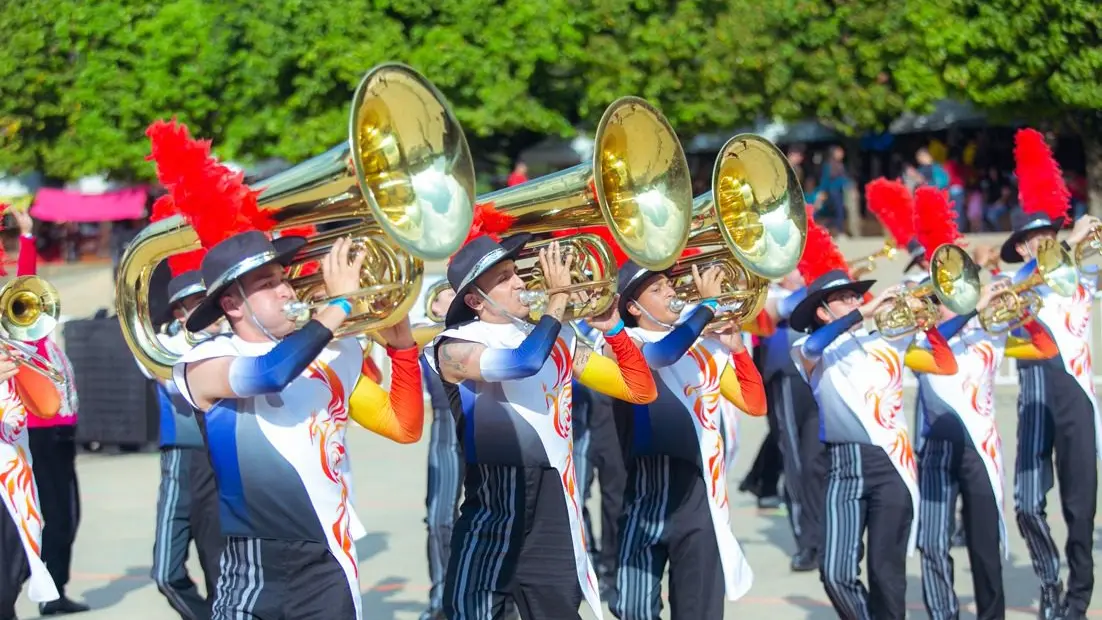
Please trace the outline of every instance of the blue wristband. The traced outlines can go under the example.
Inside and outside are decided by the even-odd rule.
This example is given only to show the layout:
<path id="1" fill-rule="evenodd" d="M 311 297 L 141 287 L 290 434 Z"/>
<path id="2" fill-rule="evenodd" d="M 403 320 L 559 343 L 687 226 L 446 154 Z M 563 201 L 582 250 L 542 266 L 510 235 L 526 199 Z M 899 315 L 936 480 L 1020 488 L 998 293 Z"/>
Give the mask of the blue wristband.
<path id="1" fill-rule="evenodd" d="M 345 312 L 345 313 L 350 315 L 352 312 L 352 304 L 346 299 L 342 298 L 338 298 L 330 301 L 327 305 L 330 306 L 338 306 L 342 308 Z"/>
<path id="2" fill-rule="evenodd" d="M 625 325 L 623 321 L 619 319 L 618 323 L 605 333 L 605 337 L 612 337 L 618 334 L 624 329 Z"/>
<path id="3" fill-rule="evenodd" d="M 709 298 L 701 301 L 701 305 L 706 306 L 714 312 L 718 309 L 719 305 L 718 301 L 713 298 Z"/>

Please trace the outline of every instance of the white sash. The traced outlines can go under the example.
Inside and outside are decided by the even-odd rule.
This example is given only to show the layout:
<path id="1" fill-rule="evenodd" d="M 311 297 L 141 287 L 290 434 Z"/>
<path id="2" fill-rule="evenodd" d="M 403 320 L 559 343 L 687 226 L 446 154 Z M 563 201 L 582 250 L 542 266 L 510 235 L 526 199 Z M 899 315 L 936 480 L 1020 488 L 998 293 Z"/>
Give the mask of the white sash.
<path id="1" fill-rule="evenodd" d="M 16 394 L 11 380 L 0 383 L 0 496 L 7 511 L 17 528 L 30 568 L 28 595 L 33 602 L 42 603 L 58 599 L 59 594 L 51 576 L 41 558 L 42 530 L 44 526 L 32 466 L 32 459 L 27 442 L 26 427 L 26 410 Z"/>
<path id="2" fill-rule="evenodd" d="M 698 438 L 702 467 L 701 473 L 708 493 L 708 504 L 724 573 L 724 580 L 727 599 L 735 602 L 750 590 L 753 582 L 753 572 L 731 528 L 727 484 L 727 457 L 724 438 L 719 429 L 722 396 L 720 390 L 720 378 L 731 360 L 730 352 L 716 340 L 702 338 L 697 341 L 682 358 L 670 366 L 657 369 L 657 376 L 683 404 L 685 412 L 692 421 Z M 669 332 L 658 332 L 628 327 L 629 334 L 645 342 L 656 342 L 666 336 Z"/>
<path id="3" fill-rule="evenodd" d="M 1043 305 L 1037 315 L 1053 337 L 1061 356 L 1066 372 L 1073 377 L 1089 398 L 1093 409 L 1097 457 L 1102 460 L 1102 417 L 1093 384 L 1092 362 L 1090 349 L 1092 309 L 1092 292 L 1081 283 L 1071 297 L 1062 297 L 1045 288 L 1039 289 L 1044 292 Z"/>
<path id="4" fill-rule="evenodd" d="M 910 493 L 913 517 L 908 542 L 908 555 L 913 555 L 917 540 L 919 493 L 916 462 L 904 415 L 902 414 L 904 353 L 878 335 L 870 338 L 865 334 L 859 337 L 866 352 L 854 366 L 853 379 L 838 365 L 828 365 L 822 371 L 837 388 L 838 393 L 866 431 L 872 443 L 883 449 Z"/>
<path id="5" fill-rule="evenodd" d="M 539 372 L 528 378 L 498 383 L 503 400 L 500 404 L 528 424 L 538 434 L 551 466 L 559 472 L 570 525 L 577 578 L 585 598 L 597 620 L 602 620 L 603 616 L 596 576 L 585 542 L 582 489 L 578 487 L 573 456 L 572 407 L 573 356 L 576 339 L 573 330 L 563 327 L 550 355 Z M 441 333 L 425 353 L 430 365 L 435 368 L 435 347 L 443 337 L 478 343 L 495 348 L 517 348 L 528 335 L 512 324 L 492 324 L 474 321 Z"/>

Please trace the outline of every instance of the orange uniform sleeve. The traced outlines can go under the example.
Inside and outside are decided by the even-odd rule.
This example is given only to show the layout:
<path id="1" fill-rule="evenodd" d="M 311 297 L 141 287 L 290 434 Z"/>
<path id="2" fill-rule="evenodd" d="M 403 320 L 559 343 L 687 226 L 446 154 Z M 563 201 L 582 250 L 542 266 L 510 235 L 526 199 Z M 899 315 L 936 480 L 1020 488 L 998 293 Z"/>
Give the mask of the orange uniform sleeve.
<path id="1" fill-rule="evenodd" d="M 612 336 L 606 337 L 606 342 L 616 357 L 615 361 L 594 352 L 589 357 L 581 371 L 577 373 L 576 380 L 584 386 L 616 399 L 637 404 L 649 404 L 657 399 L 657 389 L 651 370 L 647 365 L 643 355 L 636 343 L 625 332 L 621 331 Z"/>
<path id="2" fill-rule="evenodd" d="M 1028 339 L 1010 335 L 1007 340 L 1006 347 L 1006 355 L 1011 358 L 1030 360 L 1039 360 L 1050 359 L 1058 354 L 1058 349 L 1051 336 L 1045 328 L 1036 321 L 1031 321 L 1022 326 L 1029 336 Z"/>
<path id="3" fill-rule="evenodd" d="M 928 349 L 913 342 L 905 353 L 904 362 L 906 366 L 916 372 L 940 375 L 954 375 L 958 370 L 957 362 L 948 342 L 940 332 L 935 327 L 926 331 L 927 337 L 931 347 Z"/>
<path id="4" fill-rule="evenodd" d="M 720 383 L 721 395 L 741 410 L 752 416 L 759 417 L 765 415 L 767 410 L 767 403 L 762 378 L 749 353 L 745 350 L 731 355 L 733 363 L 728 365 L 721 376 Z"/>
<path id="5" fill-rule="evenodd" d="M 397 350 L 387 346 L 387 352 L 391 362 L 391 388 L 389 393 L 369 377 L 361 375 L 350 399 L 349 414 L 352 419 L 365 428 L 399 443 L 407 444 L 416 442 L 421 438 L 424 422 L 424 402 L 417 348 Z"/>

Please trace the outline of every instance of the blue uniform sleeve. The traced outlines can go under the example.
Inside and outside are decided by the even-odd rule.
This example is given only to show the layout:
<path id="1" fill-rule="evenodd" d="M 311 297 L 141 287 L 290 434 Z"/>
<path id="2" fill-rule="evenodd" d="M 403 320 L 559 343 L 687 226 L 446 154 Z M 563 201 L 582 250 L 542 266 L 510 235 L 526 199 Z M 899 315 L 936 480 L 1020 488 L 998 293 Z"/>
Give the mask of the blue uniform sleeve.
<path id="1" fill-rule="evenodd" d="M 561 330 L 562 324 L 555 318 L 544 315 L 534 329 L 516 349 L 487 348 L 480 357 L 480 371 L 484 381 L 495 382 L 522 379 L 537 374 L 549 356 Z"/>
<path id="2" fill-rule="evenodd" d="M 780 300 L 777 304 L 777 311 L 780 322 L 788 320 L 797 305 L 807 296 L 807 288 L 803 287 L 792 293 L 788 296 Z"/>
<path id="3" fill-rule="evenodd" d="M 332 332 L 317 321 L 311 320 L 302 328 L 286 337 L 270 351 L 264 355 L 252 357 L 236 357 L 229 368 L 229 384 L 234 393 L 241 398 L 281 392 L 312 363 L 333 338 Z"/>
<path id="4" fill-rule="evenodd" d="M 803 344 L 803 354 L 805 358 L 811 359 L 821 356 L 827 347 L 839 337 L 855 325 L 859 324 L 863 320 L 860 311 L 856 310 L 819 328 L 811 334 Z"/>
<path id="5" fill-rule="evenodd" d="M 689 317 L 659 341 L 644 344 L 640 349 L 648 365 L 652 368 L 660 368 L 669 366 L 677 362 L 697 340 L 710 321 L 714 318 L 713 302 L 704 302 L 694 310 Z"/>
<path id="6" fill-rule="evenodd" d="M 937 328 L 940 334 L 947 340 L 957 335 L 970 320 L 976 316 L 977 312 L 973 311 L 965 315 L 958 315 L 940 324 Z"/>

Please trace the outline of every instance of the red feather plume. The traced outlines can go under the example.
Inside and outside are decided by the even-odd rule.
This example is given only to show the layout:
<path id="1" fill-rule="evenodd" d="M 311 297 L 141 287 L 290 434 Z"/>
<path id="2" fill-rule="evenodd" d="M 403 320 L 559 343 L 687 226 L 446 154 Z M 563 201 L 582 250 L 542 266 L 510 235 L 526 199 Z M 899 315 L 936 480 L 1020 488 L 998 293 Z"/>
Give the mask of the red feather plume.
<path id="1" fill-rule="evenodd" d="M 307 225 L 303 226 L 280 229 L 277 234 L 278 237 L 302 237 L 309 238 L 317 234 L 317 227 L 314 225 Z"/>
<path id="2" fill-rule="evenodd" d="M 179 212 L 171 195 L 166 193 L 155 200 L 152 206 L 150 217 L 150 223 L 159 221 L 175 215 Z"/>
<path id="3" fill-rule="evenodd" d="M 849 273 L 848 265 L 845 258 L 835 243 L 828 230 L 821 226 L 812 219 L 813 207 L 808 206 L 808 224 L 805 248 L 797 267 L 806 284 L 810 285 L 814 280 L 828 272 L 837 269 Z"/>
<path id="4" fill-rule="evenodd" d="M 1018 178 L 1019 200 L 1025 213 L 1044 213 L 1054 221 L 1066 217 L 1070 206 L 1070 193 L 1064 181 L 1061 170 L 1042 134 L 1034 129 L 1026 128 L 1018 131 L 1015 136 L 1014 154 L 1016 165 L 1015 171 Z"/>
<path id="5" fill-rule="evenodd" d="M 296 277 L 302 277 L 314 274 L 320 271 L 320 261 L 312 261 L 301 266 L 296 273 L 292 274 Z"/>
<path id="6" fill-rule="evenodd" d="M 927 261 L 931 260 L 934 251 L 940 246 L 947 243 L 953 243 L 962 237 L 957 226 L 957 213 L 952 207 L 945 192 L 929 186 L 917 188 L 915 196 L 916 205 L 914 223 L 918 242 L 924 247 Z"/>
<path id="7" fill-rule="evenodd" d="M 210 155 L 210 142 L 192 139 L 185 126 L 174 121 L 155 121 L 145 132 L 152 142 L 150 159 L 156 162 L 159 180 L 169 192 L 179 212 L 184 215 L 195 230 L 203 247 L 209 248 L 236 234 L 251 230 L 269 231 L 275 224 L 258 208 L 257 193 L 243 183 L 243 173 L 232 171 Z"/>
<path id="8" fill-rule="evenodd" d="M 500 241 L 502 234 L 508 231 L 515 221 L 515 217 L 506 213 L 497 211 L 492 203 L 479 203 L 475 205 L 471 228 L 462 245 L 470 243 L 473 239 L 484 235 L 489 236 L 496 241 Z"/>
<path id="9" fill-rule="evenodd" d="M 895 241 L 897 247 L 904 248 L 915 236 L 914 219 L 913 215 L 914 203 L 910 192 L 903 183 L 880 177 L 865 185 L 865 193 L 868 209 L 875 214 L 885 228 Z"/>
<path id="10" fill-rule="evenodd" d="M 188 271 L 196 270 L 200 269 L 203 257 L 206 255 L 206 249 L 205 248 L 171 256 L 167 259 L 172 277 L 176 277 Z"/>

